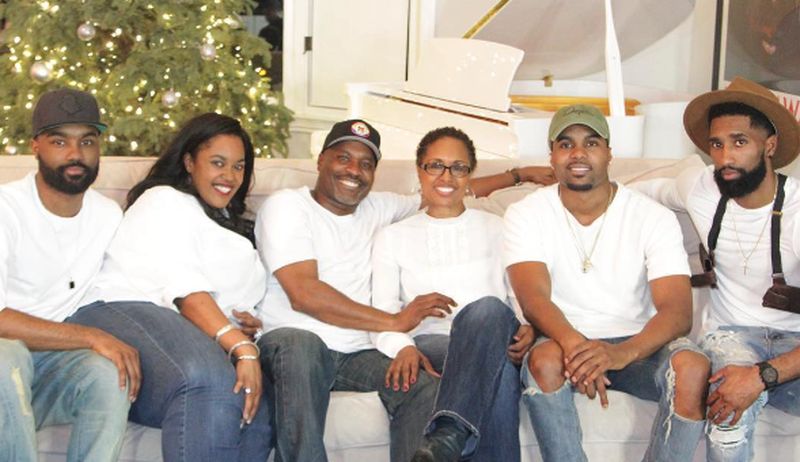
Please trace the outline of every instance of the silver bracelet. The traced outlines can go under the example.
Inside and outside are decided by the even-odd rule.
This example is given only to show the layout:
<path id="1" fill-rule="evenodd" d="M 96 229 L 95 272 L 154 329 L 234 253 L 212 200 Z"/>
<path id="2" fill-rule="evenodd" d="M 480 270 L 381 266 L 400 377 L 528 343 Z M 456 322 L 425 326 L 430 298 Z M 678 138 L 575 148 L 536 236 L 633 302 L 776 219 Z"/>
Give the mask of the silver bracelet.
<path id="1" fill-rule="evenodd" d="M 236 359 L 237 361 L 242 360 L 258 360 L 259 358 L 259 356 L 253 355 L 243 355 L 236 357 Z"/>
<path id="2" fill-rule="evenodd" d="M 215 335 L 215 342 L 218 343 L 223 335 L 235 329 L 234 325 L 229 323 L 218 330 Z"/>
<path id="3" fill-rule="evenodd" d="M 232 360 L 234 351 L 240 347 L 245 345 L 249 345 L 253 346 L 256 350 L 256 356 L 260 356 L 260 349 L 256 343 L 249 340 L 243 340 L 236 343 L 229 349 L 228 354 L 229 360 Z"/>

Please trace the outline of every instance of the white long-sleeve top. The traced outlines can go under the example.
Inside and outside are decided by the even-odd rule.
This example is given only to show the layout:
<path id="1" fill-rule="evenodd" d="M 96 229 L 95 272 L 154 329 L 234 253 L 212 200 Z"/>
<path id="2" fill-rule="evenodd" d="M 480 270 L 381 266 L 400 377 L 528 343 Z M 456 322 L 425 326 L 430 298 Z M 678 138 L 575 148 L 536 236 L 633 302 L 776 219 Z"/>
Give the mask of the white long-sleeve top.
<path id="1" fill-rule="evenodd" d="M 415 329 L 408 333 L 392 332 L 372 333 L 371 337 L 377 349 L 392 358 L 403 348 L 414 343 L 413 337 L 422 334 L 449 334 L 452 320 L 462 307 L 485 296 L 494 296 L 506 302 L 509 294 L 502 261 L 503 221 L 499 216 L 469 208 L 457 217 L 444 219 L 434 218 L 422 212 L 385 228 L 377 235 L 373 250 L 372 303 L 375 307 L 391 313 L 397 312 L 419 295 L 438 292 L 455 300 L 457 305 L 446 318 L 427 318 Z"/>

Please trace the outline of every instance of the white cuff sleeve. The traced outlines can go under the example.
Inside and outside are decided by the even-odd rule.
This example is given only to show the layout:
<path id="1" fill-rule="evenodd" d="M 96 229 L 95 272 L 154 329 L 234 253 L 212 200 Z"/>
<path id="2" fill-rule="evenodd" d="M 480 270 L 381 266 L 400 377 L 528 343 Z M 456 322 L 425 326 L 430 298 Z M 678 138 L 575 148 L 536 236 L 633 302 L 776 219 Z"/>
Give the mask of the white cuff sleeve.
<path id="1" fill-rule="evenodd" d="M 408 346 L 414 346 L 415 343 L 412 337 L 406 333 L 398 332 L 381 332 L 372 334 L 371 336 L 376 347 L 380 352 L 393 359 L 395 358 L 399 351 Z"/>

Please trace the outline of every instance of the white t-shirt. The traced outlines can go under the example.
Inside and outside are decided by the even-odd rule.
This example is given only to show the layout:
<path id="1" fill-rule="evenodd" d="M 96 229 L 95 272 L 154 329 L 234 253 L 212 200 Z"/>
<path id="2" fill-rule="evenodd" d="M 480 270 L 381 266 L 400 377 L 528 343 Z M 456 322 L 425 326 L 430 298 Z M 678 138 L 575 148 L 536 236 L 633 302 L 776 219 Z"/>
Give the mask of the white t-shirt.
<path id="1" fill-rule="evenodd" d="M 765 326 L 781 330 L 800 331 L 800 315 L 763 307 L 762 302 L 763 295 L 772 284 L 770 224 L 772 203 L 756 209 L 744 209 L 731 199 L 724 214 L 715 254 L 717 289 L 710 289 L 711 314 L 704 327 L 711 330 L 723 325 L 744 326 Z M 708 235 L 720 196 L 720 192 L 713 178 L 713 166 L 685 170 L 676 179 L 658 180 L 636 183 L 634 187 L 650 195 L 668 207 L 688 212 L 706 248 Z M 800 287 L 800 189 L 795 178 L 789 177 L 785 185 L 785 197 L 781 222 L 781 235 L 780 250 L 783 270 L 787 284 Z M 752 250 L 745 275 L 743 263 Z"/>
<path id="2" fill-rule="evenodd" d="M 45 208 L 39 197 L 35 179 L 36 172 L 32 172 L 22 179 L 0 186 L 0 309 L 7 307 L 51 321 L 62 321 L 82 306 L 80 302 L 100 269 L 103 259 L 103 253 L 111 240 L 122 216 L 119 206 L 111 200 L 90 189 L 84 194 L 82 208 L 75 217 L 65 218 L 54 215 Z"/>
<path id="3" fill-rule="evenodd" d="M 259 210 L 256 222 L 256 236 L 259 250 L 270 274 L 267 293 L 261 306 L 261 318 L 267 330 L 289 327 L 307 330 L 315 333 L 333 350 L 348 353 L 374 348 L 366 331 L 342 328 L 326 323 L 306 314 L 293 310 L 286 294 L 274 274 L 276 270 L 291 264 L 308 260 L 316 260 L 319 279 L 358 303 L 370 304 L 371 298 L 370 277 L 371 273 L 370 256 L 375 233 L 385 226 L 415 212 L 419 207 L 419 197 L 382 192 L 371 192 L 358 206 L 353 214 L 341 216 L 333 214 L 314 200 L 308 187 L 279 191 L 268 198 Z"/>
<path id="4" fill-rule="evenodd" d="M 485 296 L 494 296 L 506 302 L 508 294 L 504 269 L 501 258 L 503 221 L 500 217 L 483 211 L 468 209 L 455 218 L 434 218 L 422 212 L 385 228 L 376 236 L 372 259 L 372 300 L 375 307 L 391 313 L 397 313 L 417 296 L 435 292 L 451 297 L 458 304 L 446 318 L 427 318 L 414 330 L 408 333 L 394 332 L 372 333 L 372 338 L 378 350 L 392 358 L 405 346 L 414 345 L 413 336 L 425 334 L 438 334 L 449 335 L 452 321 L 462 307 Z"/>
<path id="5" fill-rule="evenodd" d="M 552 286 L 551 300 L 563 313 L 572 326 L 588 338 L 606 338 L 638 334 L 655 313 L 648 282 L 665 276 L 690 274 L 679 223 L 672 212 L 648 198 L 621 185 L 607 211 L 604 226 L 602 215 L 589 226 L 582 226 L 563 206 L 556 185 L 539 190 L 509 207 L 505 216 L 505 240 L 504 259 L 506 267 L 523 262 L 542 262 L 547 266 Z M 601 226 L 602 231 L 591 259 L 592 266 L 586 274 L 581 271 L 583 258 L 573 235 L 574 231 L 588 253 Z M 568 218 L 572 226 L 572 232 L 567 223 Z"/>
<path id="6" fill-rule="evenodd" d="M 219 225 L 207 216 L 196 198 L 168 186 L 157 186 L 145 191 L 126 212 L 115 237 L 106 253 L 103 268 L 93 288 L 87 296 L 87 301 L 103 300 L 107 302 L 129 300 L 145 301 L 177 310 L 174 300 L 196 292 L 206 292 L 210 294 L 224 314 L 230 318 L 232 310 L 252 310 L 265 294 L 266 274 L 257 252 L 248 239 Z"/>

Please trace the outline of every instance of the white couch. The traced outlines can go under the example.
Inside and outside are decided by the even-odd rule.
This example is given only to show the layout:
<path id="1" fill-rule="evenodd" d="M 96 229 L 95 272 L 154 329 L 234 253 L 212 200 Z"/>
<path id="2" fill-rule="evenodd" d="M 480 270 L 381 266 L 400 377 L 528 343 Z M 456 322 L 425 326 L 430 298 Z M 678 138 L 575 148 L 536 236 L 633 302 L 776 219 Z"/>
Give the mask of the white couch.
<path id="1" fill-rule="evenodd" d="M 656 411 L 656 405 L 613 391 L 609 394 L 610 406 L 607 410 L 580 395 L 576 400 L 582 423 L 585 449 L 590 461 L 634 461 L 640 459 L 647 445 L 651 423 Z M 388 461 L 388 418 L 375 393 L 349 393 L 335 392 L 328 413 L 325 441 L 330 461 Z M 756 460 L 800 460 L 800 419 L 768 407 L 760 418 L 756 433 Z M 280 188 L 313 185 L 316 177 L 315 160 L 260 160 L 256 162 L 255 184 L 250 197 L 250 210 L 255 210 L 268 194 Z M 127 190 L 144 175 L 152 162 L 152 158 L 103 158 L 96 189 L 122 203 Z M 654 177 L 673 176 L 687 166 L 701 163 L 698 157 L 683 160 L 615 159 L 611 166 L 611 177 L 624 183 Z M 130 424 L 120 461 L 160 461 L 160 430 Z M 385 160 L 379 164 L 374 189 L 411 193 L 418 182 L 412 161 Z M 38 434 L 41 461 L 64 461 L 69 432 L 69 426 L 43 428 Z M 533 190 L 534 186 L 525 185 L 500 191 L 485 199 L 471 201 L 470 205 L 501 214 L 506 206 Z M 0 183 L 21 177 L 36 166 L 35 160 L 28 156 L 0 156 Z M 539 461 L 540 457 L 527 415 L 522 408 L 520 433 L 523 461 Z M 501 172 L 520 162 L 507 160 L 479 161 L 477 175 Z M 695 291 L 695 336 L 703 315 L 702 309 L 707 295 L 702 291 Z M 688 249 L 696 250 L 697 236 L 684 216 L 682 222 Z M 694 460 L 704 460 L 704 446 L 701 442 Z M 544 164 L 548 159 L 538 159 L 535 163 Z"/>

